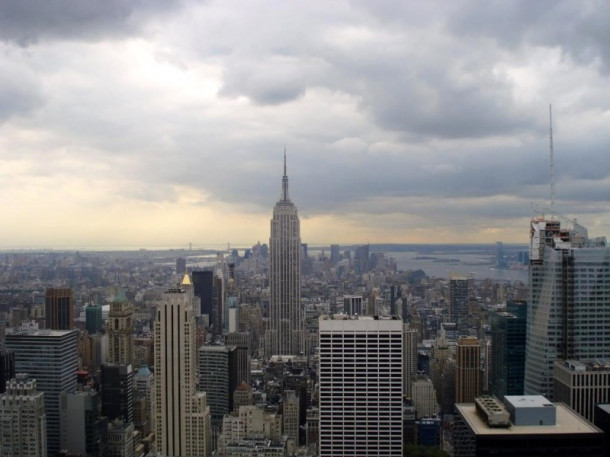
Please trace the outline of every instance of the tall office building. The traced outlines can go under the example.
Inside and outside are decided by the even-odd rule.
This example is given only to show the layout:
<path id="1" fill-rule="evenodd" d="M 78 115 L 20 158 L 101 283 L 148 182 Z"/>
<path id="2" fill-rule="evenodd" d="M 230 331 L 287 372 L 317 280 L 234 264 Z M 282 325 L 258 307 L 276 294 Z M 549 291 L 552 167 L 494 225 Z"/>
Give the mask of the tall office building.
<path id="1" fill-rule="evenodd" d="M 469 308 L 469 293 L 468 280 L 466 277 L 455 274 L 451 274 L 449 282 L 449 306 L 450 320 L 457 324 L 458 336 L 468 336 L 469 334 L 468 324 Z"/>
<path id="2" fill-rule="evenodd" d="M 453 457 L 493 456 L 498 457 L 532 456 L 575 457 L 588 456 L 600 457 L 604 455 L 604 436 L 602 431 L 581 417 L 564 404 L 560 403 L 553 404 L 541 396 L 506 396 L 503 404 L 493 397 L 485 396 L 474 399 L 474 403 L 456 404 L 456 413 L 452 431 L 453 439 Z"/>
<path id="3" fill-rule="evenodd" d="M 92 389 L 61 394 L 61 415 L 62 419 L 61 434 L 61 449 L 67 451 L 71 454 L 95 457 L 105 457 L 107 448 L 107 433 L 108 419 L 100 414 L 100 396 L 98 392 Z"/>
<path id="4" fill-rule="evenodd" d="M 108 364 L 101 367 L 101 404 L 102 414 L 112 421 L 119 418 L 125 422 L 133 422 L 134 373 L 131 365 Z"/>
<path id="5" fill-rule="evenodd" d="M 17 373 L 28 373 L 30 377 L 36 380 L 38 390 L 44 393 L 47 435 L 47 449 L 48 455 L 55 455 L 60 449 L 60 402 L 62 393 L 67 393 L 75 391 L 77 387 L 77 372 L 78 366 L 77 343 L 77 330 L 49 330 L 38 330 L 22 331 L 6 335 L 6 348 L 15 352 L 15 369 Z"/>
<path id="6" fill-rule="evenodd" d="M 146 365 L 142 365 L 134 375 L 134 424 L 135 428 L 141 431 L 145 437 L 153 428 L 154 396 L 154 377 L 150 369 Z M 137 404 L 137 409 L 135 399 L 142 398 L 143 400 Z"/>
<path id="7" fill-rule="evenodd" d="M 166 291 L 157 307 L 154 325 L 155 411 L 155 434 L 157 451 L 165 456 L 208 456 L 210 449 L 209 444 L 209 407 L 207 407 L 205 394 L 196 392 L 197 372 L 197 354 L 195 342 L 195 322 L 193 314 L 193 304 L 194 298 L 192 285 L 189 275 L 185 274 L 180 286 Z"/>
<path id="8" fill-rule="evenodd" d="M 199 373 L 199 383 L 198 390 L 206 392 L 213 427 L 221 428 L 223 416 L 232 411 L 233 403 L 233 393 L 238 386 L 237 372 L 238 364 L 236 348 L 223 345 L 203 345 L 198 349 L 199 359 L 198 367 Z"/>
<path id="9" fill-rule="evenodd" d="M 200 310 L 198 315 L 208 315 L 208 322 L 212 321 L 214 290 L 214 273 L 210 270 L 205 271 L 193 271 L 192 276 L 195 297 L 199 298 L 199 304 Z M 196 302 L 194 306 L 198 305 Z"/>
<path id="10" fill-rule="evenodd" d="M 238 384 L 242 382 L 250 383 L 250 346 L 251 336 L 250 332 L 233 332 L 226 335 L 225 340 L 225 344 L 228 346 L 234 346 L 237 360 L 237 380 Z"/>
<path id="11" fill-rule="evenodd" d="M 16 378 L 9 381 L 6 386 L 6 392 L 0 395 L 0 455 L 4 456 L 27 457 L 47 457 L 46 432 L 46 426 L 43 393 L 37 390 L 36 379 L 28 379 L 28 374 L 19 374 Z"/>
<path id="12" fill-rule="evenodd" d="M 73 328 L 74 314 L 74 302 L 72 290 L 69 288 L 48 288 L 45 294 L 45 326 L 47 329 L 60 330 L 69 330 Z"/>
<path id="13" fill-rule="evenodd" d="M 116 297 L 110 305 L 106 327 L 108 335 L 108 363 L 125 365 L 133 363 L 133 306 L 128 302 L 122 290 Z"/>
<path id="14" fill-rule="evenodd" d="M 565 403 L 589 421 L 594 422 L 595 405 L 610 403 L 610 360 L 597 359 L 595 360 L 579 361 L 571 360 L 555 362 L 554 370 L 554 392 L 556 401 Z"/>
<path id="15" fill-rule="evenodd" d="M 284 173 L 282 181 L 282 192 L 280 200 L 275 205 L 271 222 L 270 253 L 270 342 L 273 354 L 296 355 L 304 351 L 304 328 L 302 312 L 300 301 L 301 292 L 300 263 L 300 223 L 297 213 L 297 208 L 289 198 L 288 189 L 288 178 L 286 172 L 286 157 L 284 153 Z"/>
<path id="16" fill-rule="evenodd" d="M 224 323 L 225 289 L 225 283 L 222 271 L 223 270 L 219 268 L 216 272 L 213 279 L 213 307 L 212 318 L 210 323 L 213 328 L 213 332 L 216 337 L 221 336 L 223 332 Z"/>
<path id="17" fill-rule="evenodd" d="M 103 328 L 102 311 L 102 307 L 97 305 L 90 305 L 85 308 L 86 326 L 87 331 L 91 336 L 97 333 Z"/>
<path id="18" fill-rule="evenodd" d="M 610 249 L 605 238 L 589 238 L 585 228 L 577 224 L 570 230 L 562 229 L 558 220 L 534 219 L 530 226 L 530 263 L 529 274 L 530 296 L 528 301 L 524 390 L 526 394 L 540 394 L 554 400 L 553 365 L 556 360 L 580 360 L 602 358 L 610 358 L 610 327 L 610 268 Z"/>
<path id="19" fill-rule="evenodd" d="M 481 386 L 482 377 L 480 355 L 481 347 L 476 337 L 460 337 L 458 343 L 456 353 L 455 390 L 455 403 L 473 403 L 475 398 L 480 395 L 482 391 Z"/>
<path id="20" fill-rule="evenodd" d="M 402 322 L 398 317 L 386 318 L 375 316 L 354 316 L 337 315 L 320 317 L 319 324 L 319 443 L 319 456 L 402 456 L 403 448 L 403 367 L 403 327 Z"/>
<path id="21" fill-rule="evenodd" d="M 404 356 L 403 367 L 404 371 L 403 378 L 403 390 L 406 398 L 413 398 L 412 391 L 412 383 L 414 382 L 417 375 L 417 350 L 418 334 L 417 330 L 409 327 L 409 324 L 403 324 L 403 358 Z"/>
<path id="22" fill-rule="evenodd" d="M 339 262 L 340 258 L 340 246 L 337 244 L 331 244 L 330 247 L 330 261 L 332 265 L 336 265 Z"/>
<path id="23" fill-rule="evenodd" d="M 489 389 L 492 394 L 501 399 L 506 395 L 523 395 L 523 389 L 525 358 L 526 332 L 527 303 L 523 301 L 508 301 L 505 312 L 492 313 L 491 318 L 491 368 L 489 378 Z"/>
<path id="24" fill-rule="evenodd" d="M 15 377 L 15 355 L 13 352 L 0 349 L 0 393 L 5 393 L 6 382 Z"/>
<path id="25" fill-rule="evenodd" d="M 300 404 L 298 394 L 293 390 L 284 390 L 282 397 L 282 408 L 283 430 L 283 435 L 285 435 L 297 445 L 299 444 L 299 432 L 300 426 L 299 422 L 300 414 Z"/>

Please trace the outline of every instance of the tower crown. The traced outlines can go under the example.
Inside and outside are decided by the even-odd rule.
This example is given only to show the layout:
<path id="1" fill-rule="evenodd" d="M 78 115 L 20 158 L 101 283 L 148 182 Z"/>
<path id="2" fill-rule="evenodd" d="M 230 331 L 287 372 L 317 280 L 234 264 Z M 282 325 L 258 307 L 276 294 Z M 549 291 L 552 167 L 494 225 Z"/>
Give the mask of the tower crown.
<path id="1" fill-rule="evenodd" d="M 287 168 L 286 163 L 286 150 L 284 146 L 284 171 L 282 181 L 282 192 L 281 201 L 289 201 L 288 186 Z"/>

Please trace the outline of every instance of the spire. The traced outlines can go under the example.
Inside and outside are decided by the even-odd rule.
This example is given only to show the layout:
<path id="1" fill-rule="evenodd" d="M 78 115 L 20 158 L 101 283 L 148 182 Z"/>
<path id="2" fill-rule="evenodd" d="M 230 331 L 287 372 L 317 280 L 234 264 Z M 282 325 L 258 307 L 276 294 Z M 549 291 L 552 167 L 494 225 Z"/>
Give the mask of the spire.
<path id="1" fill-rule="evenodd" d="M 281 201 L 287 201 L 289 200 L 288 189 L 288 179 L 287 175 L 286 156 L 286 149 L 284 145 L 284 172 L 282 180 L 282 194 Z"/>

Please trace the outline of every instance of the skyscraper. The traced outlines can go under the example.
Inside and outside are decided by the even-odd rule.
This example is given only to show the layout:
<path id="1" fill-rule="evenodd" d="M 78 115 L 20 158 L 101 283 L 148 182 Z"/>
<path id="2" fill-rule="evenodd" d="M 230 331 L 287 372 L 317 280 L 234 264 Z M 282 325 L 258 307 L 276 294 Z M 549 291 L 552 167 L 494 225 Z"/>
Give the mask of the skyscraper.
<path id="1" fill-rule="evenodd" d="M 199 303 L 200 311 L 196 314 L 208 316 L 208 322 L 211 323 L 212 319 L 214 295 L 214 272 L 210 270 L 206 270 L 204 271 L 192 271 L 192 277 L 195 297 L 199 298 Z M 197 306 L 196 302 L 193 306 Z"/>
<path id="2" fill-rule="evenodd" d="M 44 402 L 47 421 L 47 449 L 48 455 L 55 455 L 60 449 L 60 404 L 61 394 L 75 391 L 77 387 L 77 371 L 78 367 L 77 344 L 77 330 L 48 330 L 40 330 L 22 331 L 6 335 L 6 348 L 15 352 L 15 369 L 17 373 L 27 373 L 31 378 L 36 379 L 37 389 L 44 393 Z"/>
<path id="3" fill-rule="evenodd" d="M 282 192 L 280 200 L 275 205 L 271 222 L 270 253 L 270 335 L 271 348 L 274 354 L 287 355 L 297 355 L 304 351 L 304 329 L 300 298 L 301 291 L 300 286 L 300 250 L 301 246 L 300 231 L 300 223 L 296 207 L 290 199 L 288 192 L 288 178 L 286 172 L 286 156 L 284 152 L 284 173 L 282 181 Z"/>
<path id="4" fill-rule="evenodd" d="M 15 377 L 15 353 L 1 349 L 0 350 L 0 393 L 5 393 L 6 382 L 14 377 Z"/>
<path id="5" fill-rule="evenodd" d="M 108 419 L 100 414 L 100 394 L 93 389 L 75 392 L 62 394 L 61 401 L 61 414 L 62 418 L 61 437 L 61 449 L 75 455 L 85 455 L 93 457 L 106 457 L 107 443 L 107 433 Z"/>
<path id="6" fill-rule="evenodd" d="M 412 384 L 415 380 L 417 373 L 417 350 L 418 334 L 416 329 L 410 328 L 408 324 L 403 324 L 403 369 L 404 373 L 403 386 L 404 395 L 408 398 L 413 398 L 412 393 Z"/>
<path id="7" fill-rule="evenodd" d="M 103 326 L 102 313 L 102 307 L 97 305 L 90 305 L 85 308 L 86 318 L 86 326 L 87 332 L 91 335 L 95 334 L 99 332 Z"/>
<path id="8" fill-rule="evenodd" d="M 45 327 L 49 329 L 58 330 L 69 330 L 73 328 L 74 314 L 74 302 L 72 290 L 68 288 L 48 288 L 45 294 Z"/>
<path id="9" fill-rule="evenodd" d="M 335 315 L 320 317 L 319 324 L 320 351 L 319 386 L 319 433 L 320 439 L 319 456 L 403 456 L 403 367 L 403 325 L 399 317 L 385 318 L 374 316 L 357 316 Z"/>
<path id="10" fill-rule="evenodd" d="M 223 345 L 203 345 L 198 350 L 199 390 L 206 392 L 213 427 L 221 428 L 223 416 L 231 412 L 233 404 L 233 393 L 238 384 L 237 373 L 237 357 L 236 348 Z"/>
<path id="11" fill-rule="evenodd" d="M 120 418 L 125 422 L 133 422 L 134 373 L 131 364 L 110 364 L 101 366 L 101 407 L 103 415 L 107 417 L 110 421 Z"/>
<path id="12" fill-rule="evenodd" d="M 6 386 L 6 392 L 0 396 L 0 455 L 7 456 L 32 457 L 47 457 L 46 436 L 46 429 L 43 393 L 37 390 L 36 379 L 29 379 L 27 374 L 19 374 L 17 378 L 9 381 Z"/>
<path id="13" fill-rule="evenodd" d="M 492 313 L 491 318 L 491 334 L 492 338 L 491 351 L 491 372 L 489 378 L 490 390 L 492 394 L 501 399 L 506 395 L 523 395 L 523 386 L 525 359 L 526 329 L 527 303 L 523 301 L 508 301 L 505 312 Z"/>
<path id="14" fill-rule="evenodd" d="M 166 291 L 157 307 L 154 327 L 155 419 L 156 450 L 164 456 L 204 456 L 209 454 L 209 409 L 206 404 L 205 394 L 196 392 L 197 373 L 196 368 L 195 320 L 193 314 L 193 306 L 194 296 L 190 277 L 185 274 L 180 286 Z"/>
<path id="15" fill-rule="evenodd" d="M 472 403 L 476 397 L 481 394 L 481 379 L 480 356 L 481 347 L 476 337 L 462 337 L 458 339 L 456 355 L 455 394 L 455 403 Z"/>
<path id="16" fill-rule="evenodd" d="M 110 305 L 106 327 L 108 334 L 108 363 L 125 365 L 133 363 L 133 306 L 127 300 L 122 290 L 116 297 Z"/>
<path id="17" fill-rule="evenodd" d="M 534 219 L 530 226 L 530 262 L 529 275 L 530 295 L 527 312 L 525 377 L 524 384 L 525 394 L 539 394 L 554 400 L 553 369 L 555 360 L 610 359 L 610 308 L 608 304 L 610 300 L 610 250 L 604 237 L 590 239 L 585 228 L 575 223 L 572 230 L 562 229 L 558 220 Z"/>
<path id="18" fill-rule="evenodd" d="M 463 276 L 453 274 L 450 276 L 449 287 L 449 297 L 450 301 L 449 306 L 450 320 L 457 325 L 458 336 L 468 336 L 468 315 L 469 313 L 468 308 L 469 302 L 468 279 Z"/>

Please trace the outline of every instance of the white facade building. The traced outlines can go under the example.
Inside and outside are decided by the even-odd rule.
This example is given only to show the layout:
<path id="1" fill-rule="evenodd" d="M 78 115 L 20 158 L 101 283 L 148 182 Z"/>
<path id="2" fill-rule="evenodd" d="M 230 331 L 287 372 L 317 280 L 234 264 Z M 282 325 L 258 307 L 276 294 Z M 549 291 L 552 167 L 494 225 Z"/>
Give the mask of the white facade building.
<path id="1" fill-rule="evenodd" d="M 193 313 L 193 290 L 189 275 L 185 274 L 180 287 L 168 290 L 157 307 L 157 314 L 154 326 L 154 340 L 155 350 L 154 354 L 155 375 L 154 392 L 156 451 L 165 456 L 208 456 L 210 451 L 210 417 L 205 395 L 196 393 L 197 370 L 195 334 L 195 323 Z"/>
<path id="2" fill-rule="evenodd" d="M 319 383 L 319 456 L 402 456 L 403 448 L 402 400 L 403 388 L 403 322 L 399 317 L 384 318 L 376 316 L 355 316 L 338 315 L 320 317 L 319 324 L 320 352 Z"/>

